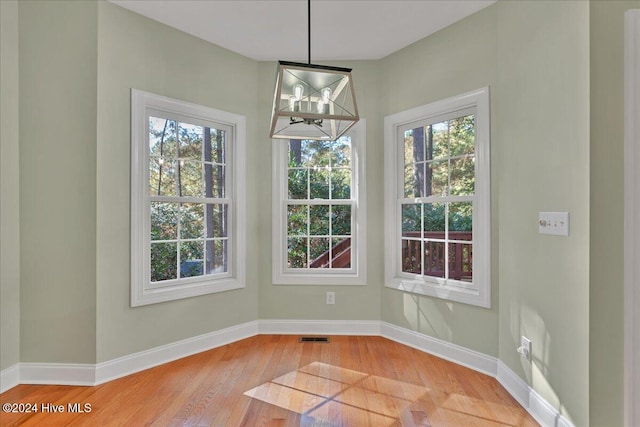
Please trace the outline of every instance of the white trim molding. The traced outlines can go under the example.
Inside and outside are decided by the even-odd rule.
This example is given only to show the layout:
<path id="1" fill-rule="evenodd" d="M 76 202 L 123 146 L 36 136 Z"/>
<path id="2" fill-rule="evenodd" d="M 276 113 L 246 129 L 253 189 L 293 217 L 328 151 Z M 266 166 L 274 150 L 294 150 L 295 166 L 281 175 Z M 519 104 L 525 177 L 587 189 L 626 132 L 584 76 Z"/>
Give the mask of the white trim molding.
<path id="1" fill-rule="evenodd" d="M 20 363 L 11 366 L 1 371 L 0 372 L 0 393 L 3 393 L 8 390 L 20 384 Z"/>
<path id="2" fill-rule="evenodd" d="M 131 306 L 133 307 L 236 289 L 245 288 L 246 246 L 246 200 L 246 120 L 244 116 L 138 90 L 131 88 L 131 284 Z M 225 155 L 224 167 L 231 172 L 225 172 L 225 197 L 157 196 L 149 196 L 149 124 L 150 116 L 225 131 L 228 139 L 224 149 Z M 226 236 L 214 236 L 220 242 L 227 242 L 227 267 L 224 272 L 209 273 L 191 277 L 178 277 L 153 283 L 150 265 L 152 244 L 163 241 L 151 241 L 151 206 L 154 201 L 173 203 L 221 204 L 226 206 L 228 227 Z M 165 242 L 178 245 L 183 239 L 178 235 Z M 197 241 L 212 241 L 211 237 L 202 235 Z M 205 164 L 204 159 L 199 159 L 200 164 Z"/>
<path id="3" fill-rule="evenodd" d="M 637 222 L 640 217 L 640 10 L 630 10 L 625 13 L 625 139 L 624 149 L 625 169 L 624 198 L 624 279 L 625 283 L 624 300 L 625 323 L 624 378 L 624 410 L 625 426 L 640 426 L 640 353 L 640 262 L 640 227 Z"/>
<path id="4" fill-rule="evenodd" d="M 287 263 L 287 234 L 287 205 L 295 201 L 288 198 L 288 176 L 289 140 L 273 139 L 272 174 L 272 279 L 273 285 L 366 285 L 367 257 L 366 226 L 366 119 L 361 119 L 345 136 L 350 138 L 351 146 L 351 194 L 349 199 L 326 199 L 304 200 L 302 206 L 315 202 L 325 205 L 341 204 L 352 207 L 350 232 L 352 264 L 349 268 L 288 268 Z"/>
<path id="5" fill-rule="evenodd" d="M 538 393 L 532 388 L 501 361 L 497 359 L 497 375 L 494 375 L 498 381 L 535 420 L 543 426 L 562 427 L 573 427 L 572 423 Z"/>
<path id="6" fill-rule="evenodd" d="M 157 347 L 101 363 L 96 365 L 95 385 L 100 384 L 128 375 L 166 363 L 225 345 L 257 335 L 259 330 L 258 321 L 252 321 L 220 330 Z"/>
<path id="7" fill-rule="evenodd" d="M 433 337 L 388 323 L 382 321 L 381 326 L 381 336 L 402 344 L 436 356 L 493 377 L 495 377 L 497 372 L 497 359 L 479 352 Z"/>
<path id="8" fill-rule="evenodd" d="M 285 335 L 307 334 L 330 335 L 379 336 L 450 361 L 495 378 L 518 402 L 533 417 L 544 427 L 573 427 L 571 422 L 497 358 L 445 341 L 389 323 L 375 320 L 302 320 L 266 319 L 253 321 L 154 348 L 98 364 L 72 364 L 20 363 L 0 372 L 0 378 L 3 392 L 19 384 L 49 384 L 93 386 L 185 357 L 258 335 L 280 334 Z"/>
<path id="9" fill-rule="evenodd" d="M 384 192 L 385 236 L 385 286 L 404 292 L 414 293 L 489 308 L 491 304 L 491 265 L 490 150 L 490 104 L 489 87 L 485 87 L 384 117 L 384 167 L 385 181 Z M 475 187 L 473 195 L 463 196 L 431 196 L 412 199 L 405 198 L 402 190 L 404 183 L 404 162 L 400 142 L 404 140 L 404 132 L 418 126 L 422 126 L 470 114 L 475 115 Z M 447 278 L 437 278 L 422 274 L 415 274 L 402 271 L 401 261 L 402 247 L 402 221 L 401 204 L 448 203 L 457 201 L 473 202 L 473 280 L 469 282 Z"/>
<path id="10" fill-rule="evenodd" d="M 376 321 L 356 320 L 357 321 L 341 320 L 334 321 L 328 320 L 292 320 L 275 319 L 271 320 L 260 320 L 259 334 L 280 334 L 284 335 L 293 334 L 313 334 L 336 335 L 346 335 L 375 336 L 380 335 L 380 322 Z"/>

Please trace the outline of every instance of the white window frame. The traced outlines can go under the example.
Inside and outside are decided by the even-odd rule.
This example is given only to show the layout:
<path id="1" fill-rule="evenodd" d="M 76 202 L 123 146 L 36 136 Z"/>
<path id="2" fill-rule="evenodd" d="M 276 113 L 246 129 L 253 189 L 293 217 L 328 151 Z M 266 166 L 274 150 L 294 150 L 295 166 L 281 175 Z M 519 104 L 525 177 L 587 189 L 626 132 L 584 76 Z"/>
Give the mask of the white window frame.
<path id="1" fill-rule="evenodd" d="M 353 202 L 351 237 L 351 248 L 353 259 L 352 267 L 348 269 L 291 269 L 287 267 L 287 213 L 286 208 L 288 178 L 287 174 L 288 160 L 288 140 L 274 139 L 273 143 L 272 218 L 273 222 L 272 233 L 272 280 L 274 285 L 366 285 L 366 199 L 365 170 L 366 122 L 363 118 L 358 123 L 346 133 L 351 139 L 353 185 L 350 190 Z"/>
<path id="2" fill-rule="evenodd" d="M 246 127 L 246 120 L 244 116 L 226 112 L 211 108 L 138 90 L 132 88 L 131 93 L 131 306 L 134 307 L 236 289 L 245 287 L 245 178 L 244 174 Z M 229 131 L 225 153 L 229 172 L 224 177 L 229 181 L 228 230 L 228 273 L 214 276 L 208 275 L 171 280 L 161 284 L 150 281 L 150 197 L 148 188 L 149 184 L 149 136 L 148 117 L 157 116 L 179 120 L 190 123 L 215 128 L 223 127 Z"/>
<path id="3" fill-rule="evenodd" d="M 489 87 L 483 88 L 388 116 L 384 119 L 385 145 L 384 151 L 385 155 L 385 286 L 397 290 L 490 308 L 491 304 L 491 292 L 490 167 L 490 122 Z M 401 251 L 402 221 L 400 211 L 401 201 L 404 195 L 401 191 L 404 173 L 404 159 L 400 152 L 405 140 L 400 135 L 402 129 L 413 122 L 434 120 L 464 111 L 474 108 L 476 119 L 475 142 L 475 193 L 473 197 L 473 276 L 471 284 L 454 280 L 401 272 Z"/>

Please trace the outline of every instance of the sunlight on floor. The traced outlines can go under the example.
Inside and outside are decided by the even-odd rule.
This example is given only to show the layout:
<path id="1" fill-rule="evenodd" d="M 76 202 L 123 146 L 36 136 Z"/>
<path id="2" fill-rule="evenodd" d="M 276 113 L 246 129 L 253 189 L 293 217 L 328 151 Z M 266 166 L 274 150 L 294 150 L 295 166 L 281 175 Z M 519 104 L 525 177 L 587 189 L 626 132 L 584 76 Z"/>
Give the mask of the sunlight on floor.
<path id="1" fill-rule="evenodd" d="M 344 425 L 364 425 L 389 426 L 398 422 L 402 417 L 407 415 L 409 406 L 428 392 L 427 388 L 318 362 L 314 362 L 304 367 L 281 376 L 244 393 L 247 396 L 278 406 L 324 423 L 347 423 Z"/>

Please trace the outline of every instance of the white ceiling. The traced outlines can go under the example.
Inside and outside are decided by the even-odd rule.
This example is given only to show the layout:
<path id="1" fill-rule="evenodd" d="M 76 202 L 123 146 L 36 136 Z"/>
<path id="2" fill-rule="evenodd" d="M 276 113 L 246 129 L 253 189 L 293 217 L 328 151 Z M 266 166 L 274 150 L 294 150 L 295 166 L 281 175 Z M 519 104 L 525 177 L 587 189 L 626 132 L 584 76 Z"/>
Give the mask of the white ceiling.
<path id="1" fill-rule="evenodd" d="M 497 0 L 312 0 L 311 5 L 312 26 L 311 31 L 312 45 L 311 49 L 312 63 L 321 60 L 337 60 L 380 59 L 455 22 L 492 4 Z M 307 0 L 110 0 L 111 2 L 255 60 L 276 60 L 307 61 Z"/>

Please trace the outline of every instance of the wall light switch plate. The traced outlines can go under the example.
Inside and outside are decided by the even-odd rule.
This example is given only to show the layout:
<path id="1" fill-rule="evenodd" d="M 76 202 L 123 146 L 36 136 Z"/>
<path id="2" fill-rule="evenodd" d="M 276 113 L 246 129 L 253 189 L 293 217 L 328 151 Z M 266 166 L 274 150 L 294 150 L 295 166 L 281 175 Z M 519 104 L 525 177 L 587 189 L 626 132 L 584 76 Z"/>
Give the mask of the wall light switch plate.
<path id="1" fill-rule="evenodd" d="M 539 212 L 539 233 L 552 235 L 569 236 L 569 212 Z"/>

